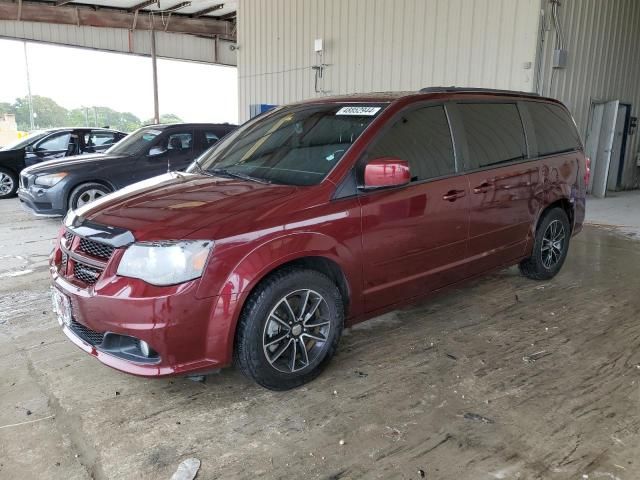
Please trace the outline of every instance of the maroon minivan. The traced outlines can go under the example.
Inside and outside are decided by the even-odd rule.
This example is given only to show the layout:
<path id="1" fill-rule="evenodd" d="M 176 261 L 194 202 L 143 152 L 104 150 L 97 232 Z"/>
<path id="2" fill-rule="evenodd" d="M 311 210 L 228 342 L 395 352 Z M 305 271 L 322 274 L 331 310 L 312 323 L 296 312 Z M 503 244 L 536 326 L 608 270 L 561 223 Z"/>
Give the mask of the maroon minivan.
<path id="1" fill-rule="evenodd" d="M 560 270 L 566 257 L 570 238 L 582 229 L 589 168 L 576 127 L 567 109 L 560 102 L 526 93 L 478 89 L 430 88 L 418 92 L 371 94 L 317 99 L 280 107 L 250 121 L 201 156 L 184 172 L 174 172 L 137 183 L 68 214 L 50 261 L 54 307 L 63 330 L 74 343 L 109 366 L 135 375 L 152 376 L 205 373 L 234 363 L 258 384 L 277 391 L 292 388 L 316 378 L 335 352 L 344 327 L 490 271 L 518 263 L 525 277 L 548 280 Z"/>

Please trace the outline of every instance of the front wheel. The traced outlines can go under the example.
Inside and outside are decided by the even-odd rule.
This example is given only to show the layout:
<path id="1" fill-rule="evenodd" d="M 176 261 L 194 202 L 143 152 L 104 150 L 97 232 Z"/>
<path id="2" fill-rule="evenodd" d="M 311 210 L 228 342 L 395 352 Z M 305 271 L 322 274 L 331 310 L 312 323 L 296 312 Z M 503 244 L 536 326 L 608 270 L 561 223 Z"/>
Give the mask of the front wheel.
<path id="1" fill-rule="evenodd" d="M 4 168 L 0 168 L 0 199 L 8 198 L 13 196 L 16 192 L 18 187 L 18 179 L 17 175 L 13 172 L 9 170 Z"/>
<path id="2" fill-rule="evenodd" d="M 545 280 L 554 277 L 560 270 L 567 256 L 571 231 L 568 216 L 562 208 L 553 208 L 544 214 L 540 221 L 536 231 L 535 240 L 531 256 L 520 263 L 519 267 L 522 274 L 527 277 L 537 280 Z"/>
<path id="3" fill-rule="evenodd" d="M 235 349 L 235 361 L 244 374 L 262 386 L 272 390 L 286 390 L 300 386 L 312 380 L 320 374 L 336 351 L 343 327 L 343 301 L 337 286 L 325 275 L 314 270 L 288 268 L 273 274 L 263 281 L 250 296 L 242 312 L 237 331 Z"/>
<path id="4" fill-rule="evenodd" d="M 78 186 L 72 191 L 69 197 L 69 208 L 74 210 L 94 201 L 112 192 L 111 189 L 99 183 L 92 182 L 90 183 L 85 183 Z"/>

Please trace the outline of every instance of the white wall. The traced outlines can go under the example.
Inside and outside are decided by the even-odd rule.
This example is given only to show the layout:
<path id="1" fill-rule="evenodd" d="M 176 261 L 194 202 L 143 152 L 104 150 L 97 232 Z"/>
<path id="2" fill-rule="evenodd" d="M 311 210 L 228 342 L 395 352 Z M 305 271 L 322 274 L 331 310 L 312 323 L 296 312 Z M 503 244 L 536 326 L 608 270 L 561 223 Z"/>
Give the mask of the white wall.
<path id="1" fill-rule="evenodd" d="M 314 52 L 314 39 L 323 37 L 325 45 L 324 63 L 328 63 L 322 88 L 326 94 L 397 90 L 413 90 L 434 85 L 476 86 L 532 91 L 533 82 L 538 16 L 541 0 L 240 0 L 238 10 L 238 61 L 239 71 L 240 119 L 248 119 L 250 104 L 280 104 L 320 95 L 314 91 L 314 75 L 311 66 L 321 61 Z"/>
<path id="2" fill-rule="evenodd" d="M 592 101 L 618 100 L 632 105 L 631 116 L 638 116 L 640 112 L 640 0 L 562 0 L 559 15 L 568 54 L 568 66 L 564 69 L 557 69 L 552 83 L 551 53 L 554 47 L 555 33 L 553 29 L 544 33 L 545 42 L 540 57 L 543 69 L 540 94 L 561 99 L 571 109 L 581 134 L 585 138 L 589 117 L 589 109 Z M 640 132 L 628 137 L 625 165 L 622 178 L 623 188 L 632 188 L 638 184 L 638 174 L 635 159 L 639 144 Z M 547 1 L 543 1 L 548 22 L 550 22 L 550 9 Z"/>
<path id="3" fill-rule="evenodd" d="M 559 13 L 568 52 L 568 67 L 555 72 L 552 83 L 551 56 L 556 33 L 550 26 L 550 0 L 239 0 L 238 33 L 239 118 L 246 121 L 252 104 L 281 104 L 322 95 L 394 90 L 413 90 L 432 85 L 473 86 L 532 91 L 541 86 L 541 94 L 560 99 L 571 109 L 584 139 L 592 100 L 618 100 L 632 104 L 632 116 L 639 116 L 640 108 L 640 0 L 562 0 Z M 640 143 L 639 131 L 628 139 L 623 181 L 625 189 L 638 185 L 638 172 L 634 159 Z M 321 93 L 315 92 L 312 66 L 322 62 L 327 63 L 324 82 L 320 82 Z M 313 52 L 315 38 L 324 38 L 325 52 L 323 60 Z M 545 10 L 545 22 L 541 22 L 541 10 Z"/>

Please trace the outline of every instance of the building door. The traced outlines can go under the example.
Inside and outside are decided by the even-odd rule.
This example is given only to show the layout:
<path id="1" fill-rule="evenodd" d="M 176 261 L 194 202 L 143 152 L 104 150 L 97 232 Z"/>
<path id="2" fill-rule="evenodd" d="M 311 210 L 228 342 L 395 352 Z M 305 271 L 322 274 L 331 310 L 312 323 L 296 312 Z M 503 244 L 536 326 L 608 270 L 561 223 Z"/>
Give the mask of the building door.
<path id="1" fill-rule="evenodd" d="M 611 155 L 607 186 L 607 190 L 617 190 L 620 185 L 624 164 L 626 144 L 626 139 L 628 126 L 627 125 L 630 114 L 630 104 L 620 104 L 618 109 Z"/>
<path id="2" fill-rule="evenodd" d="M 604 198 L 606 194 L 613 145 L 618 115 L 619 103 L 618 99 L 604 103 L 593 103 L 591 118 L 587 134 L 586 151 L 592 162 L 591 167 L 592 174 L 589 187 L 589 191 L 595 196 L 599 198 Z"/>

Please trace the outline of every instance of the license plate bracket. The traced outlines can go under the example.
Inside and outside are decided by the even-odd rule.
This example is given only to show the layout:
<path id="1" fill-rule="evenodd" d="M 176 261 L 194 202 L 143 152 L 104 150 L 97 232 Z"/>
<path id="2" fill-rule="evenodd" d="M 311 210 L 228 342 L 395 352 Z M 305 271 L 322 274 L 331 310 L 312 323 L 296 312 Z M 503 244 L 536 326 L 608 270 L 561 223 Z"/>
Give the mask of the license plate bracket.
<path id="1" fill-rule="evenodd" d="M 71 303 L 69 297 L 54 287 L 52 287 L 51 292 L 53 308 L 53 311 L 56 315 L 58 322 L 61 326 L 64 325 L 70 328 L 72 319 L 71 308 Z"/>

